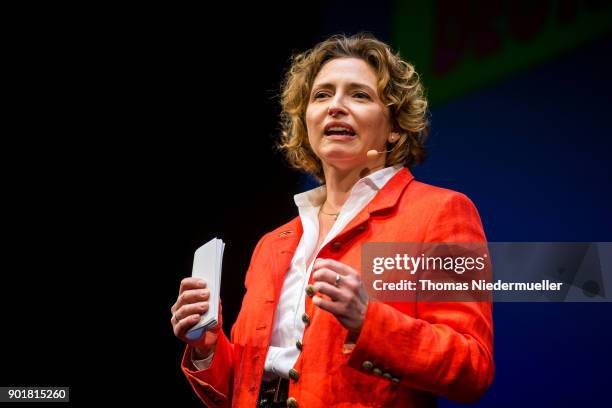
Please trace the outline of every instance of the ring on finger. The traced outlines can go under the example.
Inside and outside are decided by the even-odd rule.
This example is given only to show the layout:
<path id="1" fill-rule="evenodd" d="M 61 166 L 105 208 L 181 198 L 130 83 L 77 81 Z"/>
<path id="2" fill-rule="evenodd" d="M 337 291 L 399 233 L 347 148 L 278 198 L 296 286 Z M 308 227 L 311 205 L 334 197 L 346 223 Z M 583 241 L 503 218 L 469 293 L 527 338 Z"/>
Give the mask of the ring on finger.
<path id="1" fill-rule="evenodd" d="M 340 285 L 341 280 L 341 276 L 340 274 L 336 274 L 335 283 L 334 281 L 334 286 L 339 287 Z"/>

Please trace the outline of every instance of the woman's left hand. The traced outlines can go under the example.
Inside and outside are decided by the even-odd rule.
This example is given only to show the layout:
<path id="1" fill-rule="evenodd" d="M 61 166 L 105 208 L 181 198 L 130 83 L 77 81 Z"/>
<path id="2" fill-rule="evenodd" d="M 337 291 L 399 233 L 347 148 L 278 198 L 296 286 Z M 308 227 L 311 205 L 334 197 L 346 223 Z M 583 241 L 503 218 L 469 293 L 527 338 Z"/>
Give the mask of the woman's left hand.
<path id="1" fill-rule="evenodd" d="M 368 295 L 362 283 L 360 275 L 356 270 L 347 265 L 332 259 L 317 259 L 313 267 L 313 272 L 314 290 L 329 297 L 328 299 L 315 295 L 312 300 L 315 305 L 333 314 L 336 318 L 344 327 L 353 332 L 359 332 L 364 323 L 368 301 Z"/>

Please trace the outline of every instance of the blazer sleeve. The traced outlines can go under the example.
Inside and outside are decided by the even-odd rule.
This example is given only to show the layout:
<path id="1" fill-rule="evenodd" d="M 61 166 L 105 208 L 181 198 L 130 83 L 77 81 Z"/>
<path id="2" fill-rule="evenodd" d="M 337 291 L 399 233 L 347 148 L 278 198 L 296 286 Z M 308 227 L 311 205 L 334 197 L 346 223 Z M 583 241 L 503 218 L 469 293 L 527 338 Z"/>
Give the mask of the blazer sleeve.
<path id="1" fill-rule="evenodd" d="M 372 301 L 368 304 L 364 324 L 348 362 L 353 368 L 362 369 L 363 361 L 369 361 L 376 367 L 398 379 L 400 385 L 442 396 L 458 402 L 474 402 L 482 396 L 494 378 L 492 311 L 490 302 L 421 302 L 416 304 L 416 318 L 400 312 L 401 306 Z M 479 215 L 473 203 L 463 194 L 451 192 L 434 211 L 426 230 L 426 242 L 486 242 Z"/>
<path id="2" fill-rule="evenodd" d="M 212 361 L 208 369 L 196 371 L 191 359 L 192 347 L 187 345 L 181 361 L 181 368 L 198 397 L 209 407 L 230 407 L 232 400 L 232 388 L 236 358 L 235 357 L 233 342 L 229 340 L 221 328 L 219 334 Z M 249 267 L 246 275 L 245 282 L 249 281 L 253 264 L 259 252 L 265 237 L 264 235 L 259 241 L 253 253 Z M 232 326 L 232 340 L 236 325 Z"/>

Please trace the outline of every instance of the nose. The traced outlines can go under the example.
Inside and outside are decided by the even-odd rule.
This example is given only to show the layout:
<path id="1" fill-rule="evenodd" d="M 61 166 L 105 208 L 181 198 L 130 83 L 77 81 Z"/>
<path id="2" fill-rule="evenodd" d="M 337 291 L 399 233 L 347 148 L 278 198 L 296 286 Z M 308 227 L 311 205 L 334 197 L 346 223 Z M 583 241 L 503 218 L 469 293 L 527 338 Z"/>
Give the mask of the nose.
<path id="1" fill-rule="evenodd" d="M 335 95 L 337 96 L 330 100 L 330 104 L 328 108 L 328 114 L 332 117 L 336 117 L 340 115 L 346 114 L 346 110 L 340 98 L 340 95 Z"/>

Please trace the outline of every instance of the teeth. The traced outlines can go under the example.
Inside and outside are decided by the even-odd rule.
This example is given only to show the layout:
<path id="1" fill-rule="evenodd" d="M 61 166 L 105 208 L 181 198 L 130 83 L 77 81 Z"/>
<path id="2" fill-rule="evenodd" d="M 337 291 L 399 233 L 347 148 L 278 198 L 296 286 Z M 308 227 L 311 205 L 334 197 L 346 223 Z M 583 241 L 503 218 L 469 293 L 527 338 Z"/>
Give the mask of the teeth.
<path id="1" fill-rule="evenodd" d="M 343 131 L 352 132 L 351 130 L 345 127 L 332 127 L 327 130 L 329 131 Z"/>

